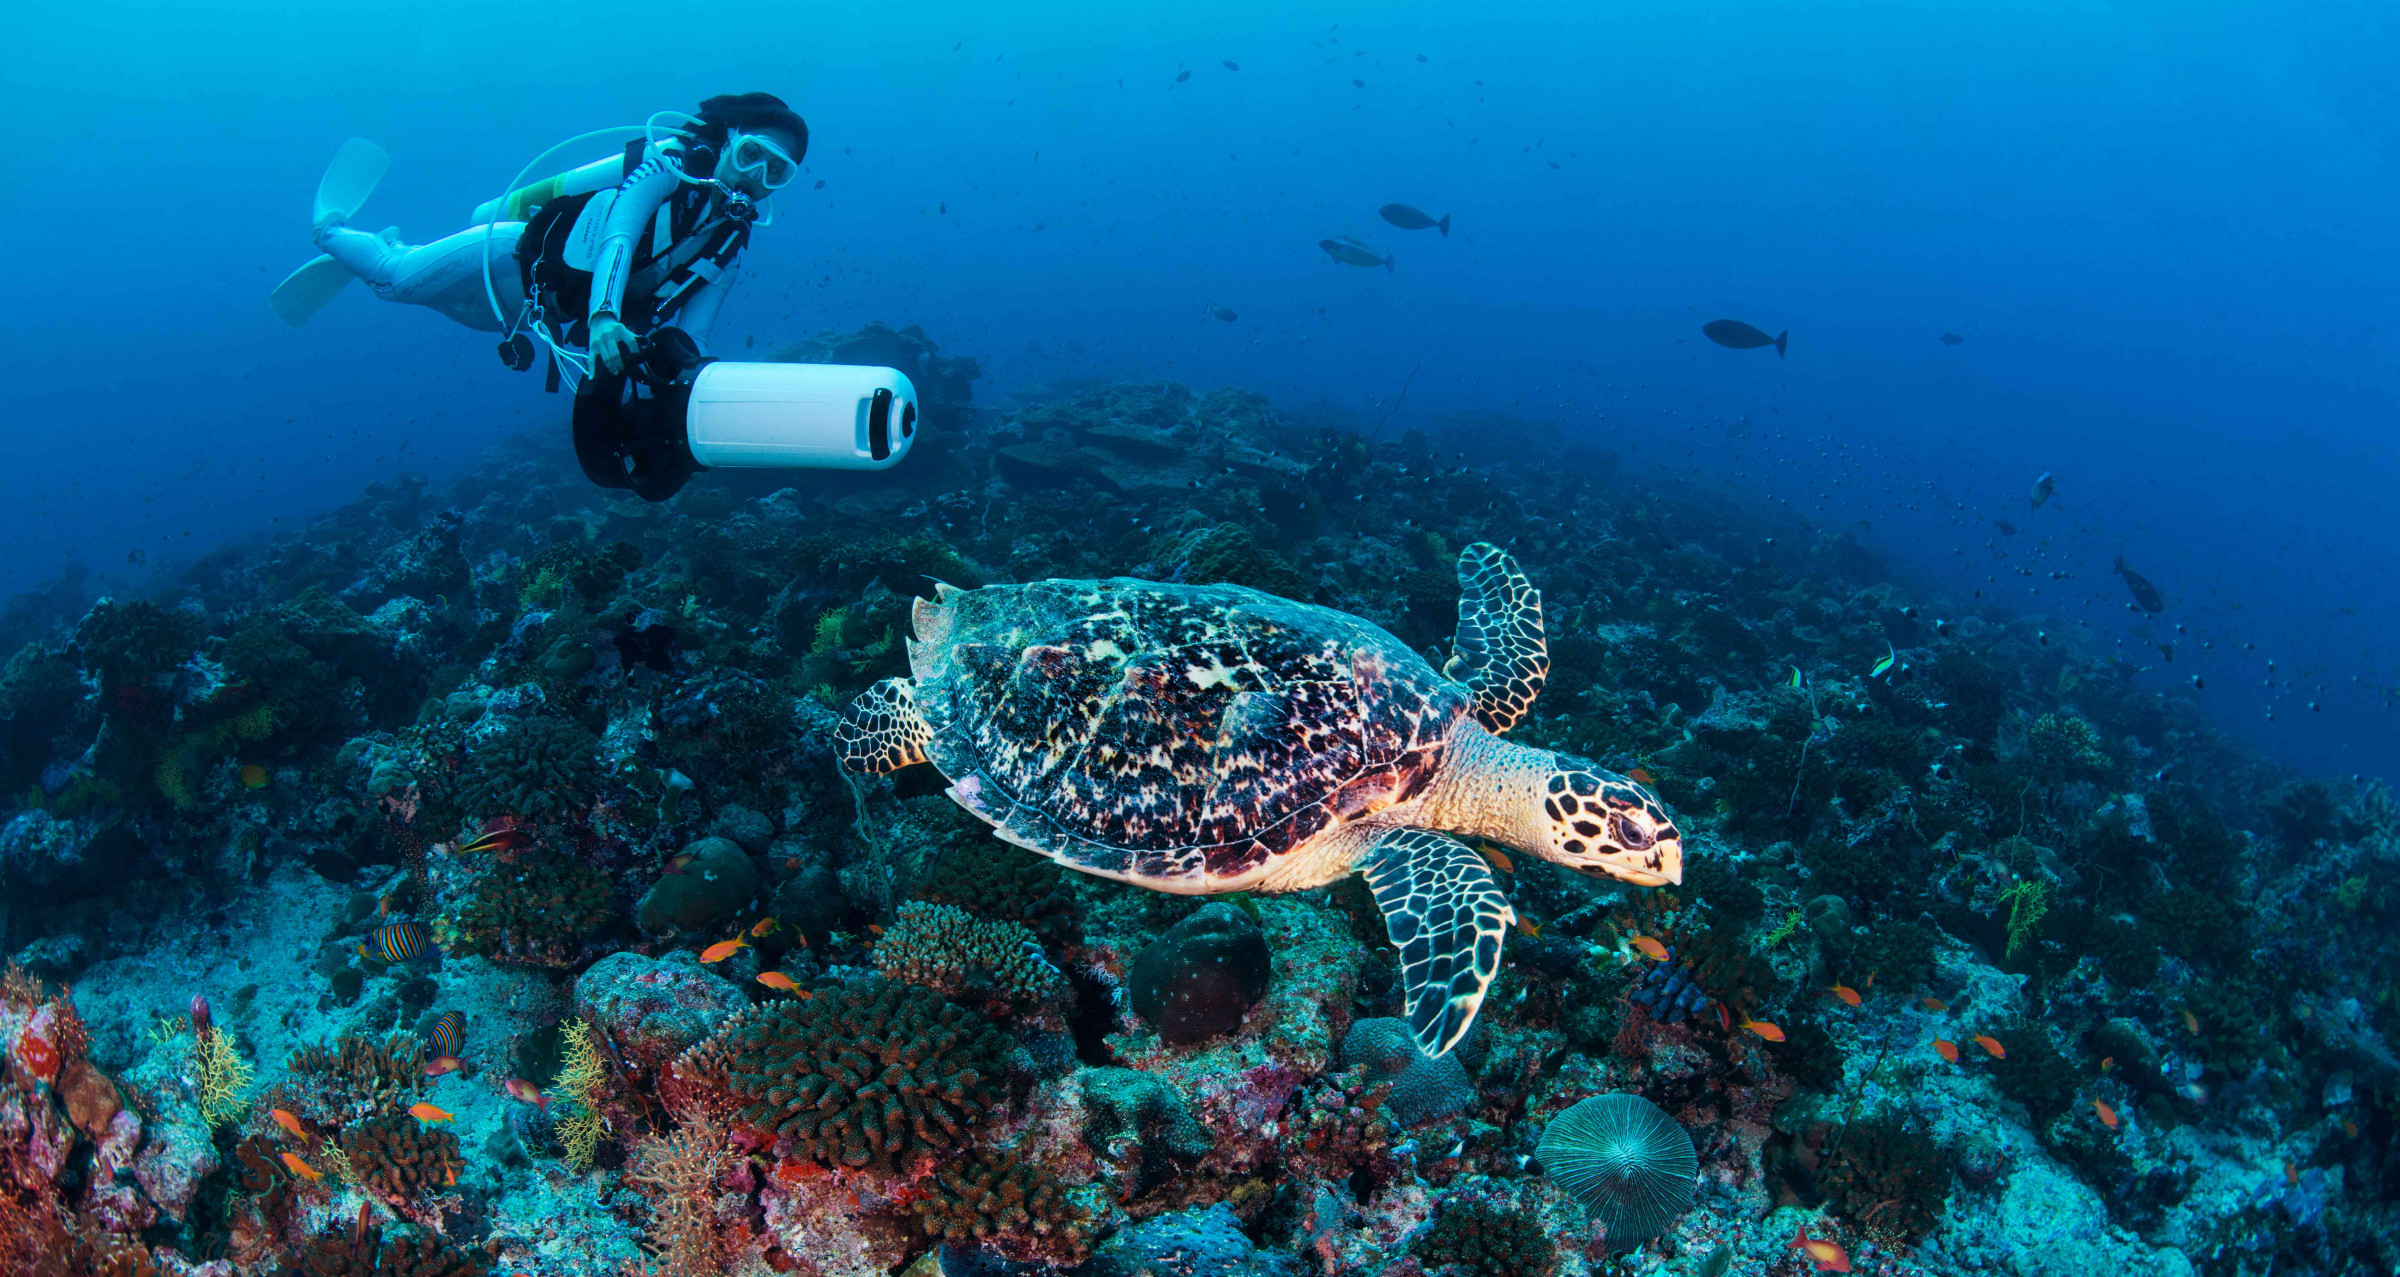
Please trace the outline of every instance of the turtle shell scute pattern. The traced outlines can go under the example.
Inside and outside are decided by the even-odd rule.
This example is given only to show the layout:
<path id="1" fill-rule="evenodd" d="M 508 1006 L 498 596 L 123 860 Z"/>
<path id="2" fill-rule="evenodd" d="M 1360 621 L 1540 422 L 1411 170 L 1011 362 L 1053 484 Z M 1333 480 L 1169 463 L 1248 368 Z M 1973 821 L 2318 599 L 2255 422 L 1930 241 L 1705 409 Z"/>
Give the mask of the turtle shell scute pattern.
<path id="1" fill-rule="evenodd" d="M 1414 797 L 1430 781 L 1453 729 L 1469 712 L 1469 694 L 1388 633 L 1355 617 L 1233 586 L 1179 586 L 1121 579 L 988 587 L 950 597 L 939 639 L 914 650 L 919 708 L 933 732 L 927 753 L 954 782 L 953 796 L 1013 839 L 1090 871 L 1154 883 L 1242 874 L 1325 829 Z"/>

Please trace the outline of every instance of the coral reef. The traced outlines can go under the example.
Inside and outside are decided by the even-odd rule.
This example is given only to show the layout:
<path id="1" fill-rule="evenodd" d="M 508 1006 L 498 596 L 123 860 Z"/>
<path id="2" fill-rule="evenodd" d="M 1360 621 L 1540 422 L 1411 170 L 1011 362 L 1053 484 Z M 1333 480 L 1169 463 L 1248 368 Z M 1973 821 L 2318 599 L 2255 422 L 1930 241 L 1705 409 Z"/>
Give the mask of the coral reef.
<path id="1" fill-rule="evenodd" d="M 1426 1232 L 1410 1242 L 1409 1251 L 1430 1274 L 1448 1272 L 1459 1277 L 1548 1277 L 1558 1269 L 1557 1249 L 1543 1229 L 1523 1213 L 1474 1199 L 1459 1199 L 1445 1205 Z"/>
<path id="2" fill-rule="evenodd" d="M 456 1136 L 447 1130 L 426 1126 L 406 1113 L 392 1113 L 362 1121 L 343 1129 L 337 1144 L 350 1170 L 351 1181 L 394 1203 L 436 1193 L 456 1183 L 458 1173 L 464 1166 Z"/>
<path id="3" fill-rule="evenodd" d="M 673 1070 L 695 1088 L 720 1092 L 739 1102 L 738 1119 L 790 1145 L 795 1155 L 851 1167 L 872 1166 L 889 1173 L 920 1153 L 942 1154 L 964 1146 L 968 1130 L 986 1119 L 1007 1096 L 1009 1039 L 980 1016 L 919 987 L 871 977 L 852 981 L 807 1001 L 759 1006 L 724 1023 L 716 1035 L 680 1059 Z"/>
<path id="4" fill-rule="evenodd" d="M 729 918 L 749 902 L 758 888 L 759 876 L 748 854 L 734 840 L 711 836 L 687 845 L 676 859 L 681 866 L 662 876 L 640 900 L 635 915 L 641 930 L 651 934 L 700 935 Z"/>
<path id="5" fill-rule="evenodd" d="M 443 944 L 461 952 L 549 968 L 574 968 L 589 959 L 593 935 L 615 917 L 613 885 L 607 875 L 592 865 L 568 856 L 537 853 L 494 865 L 481 876 L 453 914 L 442 919 L 437 933 Z"/>
<path id="6" fill-rule="evenodd" d="M 544 820 L 572 813 L 587 801 L 595 776 L 597 742 L 590 733 L 573 722 L 547 715 L 534 715 L 474 748 L 458 778 L 458 803 L 470 819 L 511 815 Z"/>
<path id="7" fill-rule="evenodd" d="M 925 1233 L 951 1243 L 989 1243 L 1017 1233 L 1054 1242 L 1045 1252 L 1064 1266 L 1079 1263 L 1090 1251 L 1087 1216 L 1069 1201 L 1061 1184 L 1038 1163 L 1014 1153 L 979 1149 L 962 1158 L 945 1161 L 933 1175 L 928 1195 L 914 1207 Z"/>
<path id="8" fill-rule="evenodd" d="M 1459 1112 L 1474 1100 L 1474 1088 L 1456 1050 L 1434 1059 L 1425 1056 L 1404 1019 L 1371 1016 L 1354 1021 L 1342 1043 L 1340 1061 L 1344 1067 L 1362 1067 L 1370 1084 L 1389 1084 L 1386 1109 L 1397 1123 L 1409 1127 Z"/>
<path id="9" fill-rule="evenodd" d="M 913 902 L 900 906 L 895 924 L 887 929 L 873 949 L 874 966 L 889 978 L 930 988 L 991 1014 L 1038 1006 L 1062 997 L 1067 983 L 1063 974 L 1043 957 L 1040 943 L 1022 923 L 979 921 L 966 910 L 946 905 Z"/>

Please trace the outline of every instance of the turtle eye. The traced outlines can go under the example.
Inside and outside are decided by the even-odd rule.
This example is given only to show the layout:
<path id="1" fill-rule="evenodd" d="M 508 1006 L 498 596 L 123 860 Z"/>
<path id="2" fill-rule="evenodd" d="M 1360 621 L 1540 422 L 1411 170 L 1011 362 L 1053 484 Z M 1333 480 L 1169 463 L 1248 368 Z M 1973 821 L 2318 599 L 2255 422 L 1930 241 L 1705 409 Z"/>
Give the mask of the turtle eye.
<path id="1" fill-rule="evenodd" d="M 1627 850 L 1642 850 L 1652 846 L 1655 840 L 1651 833 L 1623 814 L 1619 814 L 1612 819 L 1611 824 L 1616 841 Z"/>

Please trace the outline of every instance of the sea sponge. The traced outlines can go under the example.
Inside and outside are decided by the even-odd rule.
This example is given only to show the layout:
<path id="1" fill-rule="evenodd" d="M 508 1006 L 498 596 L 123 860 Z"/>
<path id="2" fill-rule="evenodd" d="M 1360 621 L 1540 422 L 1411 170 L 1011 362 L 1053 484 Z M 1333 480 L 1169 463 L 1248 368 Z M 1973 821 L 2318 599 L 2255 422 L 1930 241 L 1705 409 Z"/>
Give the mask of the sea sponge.
<path id="1" fill-rule="evenodd" d="M 613 884 L 607 874 L 576 857 L 544 852 L 495 865 L 476 881 L 472 894 L 442 926 L 444 943 L 461 951 L 534 966 L 571 969 L 588 957 L 588 938 L 614 916 Z"/>
<path id="2" fill-rule="evenodd" d="M 1952 1152 L 1900 1113 L 1884 1112 L 1853 1123 L 1842 1131 L 1839 1145 L 1817 1180 L 1828 1206 L 1860 1226 L 1883 1245 L 1898 1249 L 1931 1232 L 1947 1199 L 1954 1176 Z"/>
<path id="3" fill-rule="evenodd" d="M 578 725 L 553 715 L 534 715 L 474 749 L 459 775 L 459 805 L 470 819 L 512 814 L 537 819 L 562 818 L 588 803 L 596 771 L 597 739 Z"/>
<path id="4" fill-rule="evenodd" d="M 945 1154 L 966 1145 L 968 1132 L 1008 1097 L 1006 1070 L 1014 1042 L 979 1015 L 918 987 L 869 976 L 803 1001 L 765 1004 L 727 1021 L 715 1036 L 678 1059 L 674 1073 L 684 1086 L 723 1092 L 739 1102 L 738 1119 L 789 1141 L 797 1154 L 836 1164 L 894 1172 L 900 1161 L 923 1152 Z"/>
<path id="5" fill-rule="evenodd" d="M 1247 912 L 1217 901 L 1191 914 L 1146 947 L 1136 959 L 1127 978 L 1132 1009 L 1156 1027 L 1162 1040 L 1174 1046 L 1192 1045 L 1239 1028 L 1250 1008 L 1265 994 L 1272 968 L 1272 959 L 1259 925 Z"/>
<path id="6" fill-rule="evenodd" d="M 1613 1093 L 1590 1097 L 1552 1118 L 1542 1133 L 1537 1156 L 1555 1184 L 1583 1202 L 1605 1229 L 1610 1250 L 1621 1250 L 1660 1234 L 1692 1204 L 1698 1156 L 1687 1131 L 1665 1112 L 1636 1094 Z"/>
<path id="7" fill-rule="evenodd" d="M 965 1158 L 947 1160 L 936 1172 L 927 1195 L 913 1208 L 926 1233 L 954 1244 L 981 1243 L 1012 1233 L 1062 1240 L 1068 1267 L 1077 1262 L 1090 1250 L 1089 1216 L 1068 1200 L 1064 1186 L 1042 1166 L 1014 1151 L 998 1152 L 980 1149 Z"/>
<path id="8" fill-rule="evenodd" d="M 1429 1274 L 1448 1268 L 1462 1277 L 1548 1277 L 1557 1270 L 1557 1250 L 1541 1228 L 1521 1211 L 1501 1208 L 1484 1201 L 1451 1199 L 1443 1204 L 1430 1229 L 1409 1243 L 1409 1252 Z"/>
<path id="9" fill-rule="evenodd" d="M 393 1034 L 380 1043 L 345 1033 L 330 1048 L 322 1044 L 304 1048 L 291 1057 L 287 1068 L 295 1075 L 311 1117 L 335 1126 L 412 1105 L 421 1096 L 424 1084 L 422 1043 L 411 1035 Z"/>
<path id="10" fill-rule="evenodd" d="M 981 922 L 963 908 L 914 901 L 898 908 L 896 923 L 885 931 L 872 952 L 875 965 L 886 977 L 923 986 L 987 1009 L 993 1001 L 1023 1009 L 1063 998 L 1067 988 L 1064 975 L 1045 958 L 1034 933 L 1016 922 Z"/>
<path id="11" fill-rule="evenodd" d="M 352 1170 L 353 1181 L 393 1203 L 437 1193 L 456 1182 L 456 1173 L 464 1167 L 457 1138 L 448 1130 L 424 1125 L 407 1113 L 391 1113 L 350 1126 L 342 1131 L 338 1143 Z"/>

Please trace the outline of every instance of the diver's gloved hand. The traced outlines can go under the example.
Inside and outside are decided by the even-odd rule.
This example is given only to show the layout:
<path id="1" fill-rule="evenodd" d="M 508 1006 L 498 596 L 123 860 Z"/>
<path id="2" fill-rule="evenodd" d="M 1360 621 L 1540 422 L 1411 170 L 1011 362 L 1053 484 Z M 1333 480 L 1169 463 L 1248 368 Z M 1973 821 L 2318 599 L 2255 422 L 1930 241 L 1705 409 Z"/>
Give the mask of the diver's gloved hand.
<path id="1" fill-rule="evenodd" d="M 621 374 L 635 361 L 638 350 L 638 340 L 631 330 L 612 317 L 602 316 L 592 320 L 590 325 L 589 350 L 594 359 L 610 374 Z"/>

